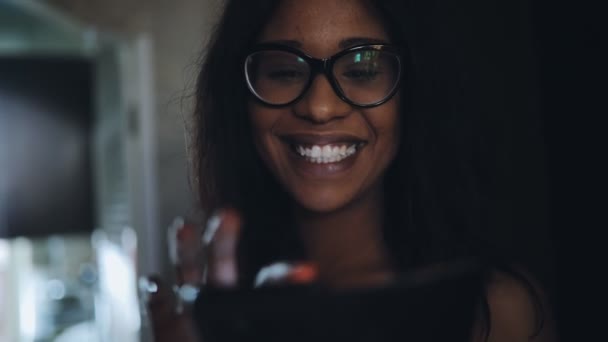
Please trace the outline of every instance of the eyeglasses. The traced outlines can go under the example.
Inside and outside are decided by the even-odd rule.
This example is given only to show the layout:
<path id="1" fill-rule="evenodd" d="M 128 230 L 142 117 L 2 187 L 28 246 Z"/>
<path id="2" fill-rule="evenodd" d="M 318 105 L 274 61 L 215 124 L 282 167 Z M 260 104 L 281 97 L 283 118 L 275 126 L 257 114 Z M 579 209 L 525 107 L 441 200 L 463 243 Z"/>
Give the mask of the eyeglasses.
<path id="1" fill-rule="evenodd" d="M 291 104 L 299 100 L 307 92 L 317 74 L 324 74 L 339 98 L 352 105 L 360 107 L 372 107 L 380 105 L 389 100 L 397 91 L 403 67 L 401 49 L 394 45 L 382 44 L 371 44 L 354 46 L 325 59 L 317 59 L 310 56 L 297 49 L 279 44 L 268 43 L 259 45 L 245 58 L 244 69 L 248 88 L 255 97 L 266 105 L 278 107 Z"/>

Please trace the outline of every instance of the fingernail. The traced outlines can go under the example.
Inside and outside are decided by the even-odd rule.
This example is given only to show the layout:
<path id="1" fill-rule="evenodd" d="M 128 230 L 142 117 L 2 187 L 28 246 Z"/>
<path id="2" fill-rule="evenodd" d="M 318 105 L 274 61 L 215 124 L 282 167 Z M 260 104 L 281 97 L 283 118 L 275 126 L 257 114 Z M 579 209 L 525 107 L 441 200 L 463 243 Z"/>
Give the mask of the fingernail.
<path id="1" fill-rule="evenodd" d="M 292 267 L 290 264 L 283 262 L 279 262 L 263 267 L 258 273 L 254 283 L 254 287 L 259 287 L 268 284 L 274 283 L 285 279 L 289 274 Z"/>
<path id="2" fill-rule="evenodd" d="M 221 224 L 222 219 L 221 216 L 221 212 L 215 212 L 209 219 L 207 223 L 207 227 L 206 228 L 202 238 L 203 242 L 205 245 L 209 245 L 213 239 L 215 235 Z"/>
<path id="3" fill-rule="evenodd" d="M 147 277 L 140 277 L 138 281 L 138 286 L 141 298 L 145 303 L 147 303 L 152 295 L 158 293 L 159 287 L 157 283 L 151 279 Z"/>
<path id="4" fill-rule="evenodd" d="M 176 292 L 177 297 L 184 303 L 188 304 L 192 304 L 196 299 L 200 290 L 198 286 L 195 286 L 191 284 L 184 284 L 183 286 L 177 287 Z"/>
<path id="5" fill-rule="evenodd" d="M 177 264 L 179 256 L 178 255 L 178 232 L 183 226 L 185 222 L 182 217 L 178 216 L 173 221 L 167 230 L 167 239 L 169 256 L 170 260 L 173 264 Z"/>

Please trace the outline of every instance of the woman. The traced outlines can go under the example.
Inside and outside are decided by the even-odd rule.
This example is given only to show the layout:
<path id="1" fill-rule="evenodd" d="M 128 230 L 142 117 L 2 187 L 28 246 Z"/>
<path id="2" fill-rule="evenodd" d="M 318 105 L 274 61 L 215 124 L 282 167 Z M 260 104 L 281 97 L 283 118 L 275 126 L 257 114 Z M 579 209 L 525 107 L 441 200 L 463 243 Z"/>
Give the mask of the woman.
<path id="1" fill-rule="evenodd" d="M 430 93 L 428 83 L 419 72 L 425 56 L 411 46 L 416 39 L 403 1 L 361 1 L 287 0 L 283 1 L 229 1 L 207 53 L 197 85 L 195 119 L 195 160 L 196 180 L 204 212 L 216 212 L 205 235 L 213 239 L 208 248 L 208 282 L 221 286 L 252 286 L 263 267 L 278 261 L 288 261 L 295 266 L 285 278 L 298 281 L 313 280 L 333 288 L 371 286 L 388 283 L 397 273 L 436 262 L 471 257 L 496 261 L 487 279 L 485 300 L 488 310 L 481 309 L 472 340 L 507 341 L 552 341 L 554 332 L 542 292 L 527 272 L 515 266 L 503 267 L 500 249 L 487 238 L 491 235 L 484 222 L 484 194 L 472 176 L 471 166 L 446 151 L 459 141 L 429 141 L 430 113 L 443 110 L 442 92 Z M 175 339 L 177 334 L 189 332 L 187 318 L 173 313 L 168 295 L 160 291 L 151 297 L 150 308 L 157 340 Z M 537 310 L 542 301 L 542 313 Z"/>

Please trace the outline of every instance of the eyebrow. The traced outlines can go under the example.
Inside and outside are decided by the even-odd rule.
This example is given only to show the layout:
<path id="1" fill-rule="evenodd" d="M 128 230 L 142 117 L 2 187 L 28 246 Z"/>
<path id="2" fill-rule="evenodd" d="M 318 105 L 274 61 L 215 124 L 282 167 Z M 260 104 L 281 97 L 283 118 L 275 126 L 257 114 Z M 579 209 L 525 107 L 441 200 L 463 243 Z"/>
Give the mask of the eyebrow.
<path id="1" fill-rule="evenodd" d="M 388 43 L 386 40 L 382 39 L 366 37 L 352 37 L 341 40 L 338 45 L 341 49 L 345 49 L 356 45 L 367 44 L 384 44 Z M 302 48 L 302 43 L 296 40 L 272 40 L 265 43 L 275 43 L 285 45 L 296 48 Z"/>
<path id="2" fill-rule="evenodd" d="M 352 37 L 350 38 L 344 39 L 340 41 L 339 46 L 341 49 L 345 49 L 356 45 L 365 44 L 384 44 L 389 43 L 385 40 L 376 38 L 362 37 Z"/>

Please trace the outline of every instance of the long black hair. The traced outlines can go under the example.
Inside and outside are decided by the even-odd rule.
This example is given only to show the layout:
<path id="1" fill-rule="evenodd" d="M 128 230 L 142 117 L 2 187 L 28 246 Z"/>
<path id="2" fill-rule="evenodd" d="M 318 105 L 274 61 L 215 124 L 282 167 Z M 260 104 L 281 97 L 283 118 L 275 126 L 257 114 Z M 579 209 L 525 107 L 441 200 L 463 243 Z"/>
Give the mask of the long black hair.
<path id="1" fill-rule="evenodd" d="M 470 87 L 470 76 L 457 56 L 447 56 L 453 47 L 437 26 L 425 19 L 429 4 L 399 0 L 369 1 L 381 16 L 393 43 L 406 48 L 409 65 L 402 79 L 402 137 L 397 157 L 387 171 L 384 181 L 388 221 L 384 233 L 386 244 L 397 268 L 401 270 L 461 257 L 474 257 L 493 265 L 507 265 L 506 260 L 517 260 L 514 246 L 501 244 L 492 230 L 493 195 L 489 189 L 493 179 L 486 158 L 491 151 L 483 138 L 487 136 L 480 109 L 470 106 L 470 94 L 483 86 Z M 250 1 L 246 0 L 226 1 L 223 14 L 208 45 L 197 83 L 192 146 L 195 180 L 203 213 L 209 214 L 222 207 L 235 207 L 243 213 L 245 226 L 239 248 L 240 280 L 245 285 L 251 285 L 258 268 L 273 261 L 302 257 L 304 252 L 291 223 L 288 196 L 262 163 L 254 147 L 247 111 L 249 96 L 242 68 L 243 58 L 254 45 L 260 33 L 279 5 L 279 0 Z"/>

